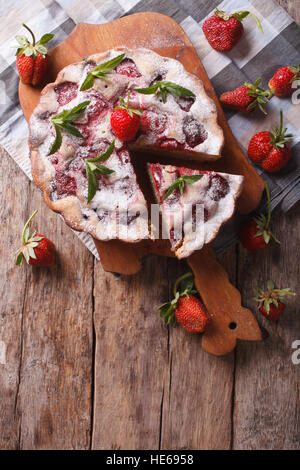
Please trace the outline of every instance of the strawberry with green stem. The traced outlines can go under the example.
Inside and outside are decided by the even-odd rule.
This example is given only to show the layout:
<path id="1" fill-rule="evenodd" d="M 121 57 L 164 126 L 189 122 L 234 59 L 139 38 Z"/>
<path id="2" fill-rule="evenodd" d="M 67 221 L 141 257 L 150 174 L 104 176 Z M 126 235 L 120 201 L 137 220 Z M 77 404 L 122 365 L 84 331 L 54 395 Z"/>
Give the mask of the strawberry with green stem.
<path id="1" fill-rule="evenodd" d="M 283 128 L 283 114 L 281 109 L 280 114 L 280 123 L 279 127 L 274 128 L 271 132 L 263 131 L 256 134 L 250 140 L 248 148 L 248 157 L 255 163 L 260 163 L 263 169 L 269 172 L 275 172 L 280 170 L 287 164 L 291 157 L 292 152 L 290 148 L 287 144 L 293 135 L 293 134 L 287 132 L 287 127 Z"/>
<path id="2" fill-rule="evenodd" d="M 211 47 L 220 52 L 230 51 L 240 40 L 244 32 L 244 28 L 242 22 L 248 15 L 252 16 L 256 22 L 261 33 L 263 33 L 262 27 L 257 17 L 251 11 L 239 11 L 232 14 L 229 14 L 224 11 L 216 9 L 213 15 L 203 22 L 203 32 Z"/>
<path id="3" fill-rule="evenodd" d="M 113 109 L 110 120 L 112 129 L 117 138 L 121 140 L 128 141 L 132 140 L 135 136 L 139 128 L 140 124 L 140 117 L 142 114 L 142 110 L 133 107 L 129 107 L 129 103 L 130 91 L 128 91 L 127 100 L 125 104 L 124 98 L 120 96 L 119 100 L 121 104 Z"/>
<path id="4" fill-rule="evenodd" d="M 35 232 L 30 236 L 29 225 L 33 218 L 39 210 L 35 210 L 34 212 L 27 221 L 23 229 L 22 234 L 22 247 L 17 251 L 16 256 L 16 265 L 22 265 L 23 257 L 28 264 L 43 267 L 47 267 L 53 265 L 55 258 L 55 244 L 43 235 Z"/>
<path id="5" fill-rule="evenodd" d="M 173 294 L 174 292 L 174 298 L 170 301 L 163 304 L 159 307 L 160 315 L 165 321 L 167 325 L 173 323 L 174 326 L 178 322 L 185 330 L 191 333 L 203 333 L 210 322 L 211 318 L 203 304 L 198 298 L 194 296 L 197 292 L 194 288 L 194 282 L 192 273 L 186 273 L 186 274 L 178 278 L 174 285 Z M 178 290 L 180 284 L 181 289 Z"/>
<path id="6" fill-rule="evenodd" d="M 274 323 L 278 320 L 285 308 L 285 296 L 290 295 L 294 296 L 296 293 L 290 291 L 290 288 L 280 289 L 275 288 L 273 281 L 269 280 L 267 283 L 267 291 L 265 291 L 260 287 L 254 289 L 255 299 L 258 303 L 258 307 L 261 314 Z"/>
<path id="7" fill-rule="evenodd" d="M 295 89 L 293 85 L 295 81 L 300 79 L 300 62 L 296 67 L 292 66 L 287 66 L 277 69 L 273 76 L 269 81 L 269 87 L 273 94 L 280 98 L 291 95 Z"/>
<path id="8" fill-rule="evenodd" d="M 46 45 L 55 35 L 48 33 L 43 35 L 37 43 L 33 32 L 27 25 L 23 24 L 23 25 L 29 32 L 32 38 L 32 43 L 24 36 L 17 35 L 16 39 L 18 43 L 18 48 L 16 53 L 17 59 L 17 67 L 21 81 L 25 84 L 31 84 L 35 86 L 39 85 L 42 81 L 47 70 L 49 58 Z"/>
<path id="9" fill-rule="evenodd" d="M 259 86 L 261 82 L 261 77 L 253 84 L 246 82 L 242 85 L 234 90 L 222 93 L 220 97 L 220 101 L 223 106 L 227 108 L 246 113 L 249 113 L 253 111 L 258 108 L 265 114 L 267 113 L 263 106 L 272 96 L 272 92 L 268 89 L 264 89 Z"/>
<path id="10" fill-rule="evenodd" d="M 267 217 L 263 214 L 261 214 L 257 217 L 249 218 L 242 226 L 239 233 L 239 237 L 242 244 L 246 249 L 253 251 L 257 251 L 266 248 L 271 240 L 272 238 L 276 243 L 280 243 L 278 239 L 275 236 L 270 230 L 271 210 L 271 204 L 269 188 L 267 183 L 265 181 L 265 188 L 267 197 L 268 207 L 268 213 Z"/>

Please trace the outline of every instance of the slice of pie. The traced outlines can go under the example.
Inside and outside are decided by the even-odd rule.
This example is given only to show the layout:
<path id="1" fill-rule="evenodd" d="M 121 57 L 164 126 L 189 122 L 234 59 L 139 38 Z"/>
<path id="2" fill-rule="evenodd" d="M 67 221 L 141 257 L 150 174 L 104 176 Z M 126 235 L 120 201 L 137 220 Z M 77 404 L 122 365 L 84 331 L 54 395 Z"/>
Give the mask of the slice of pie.
<path id="1" fill-rule="evenodd" d="M 202 171 L 168 165 L 154 164 L 148 163 L 148 169 L 156 197 L 161 209 L 164 229 L 171 243 L 171 248 L 179 259 L 189 256 L 193 251 L 201 249 L 203 245 L 211 242 L 217 235 L 223 224 L 230 219 L 234 212 L 237 199 L 241 191 L 243 183 L 243 176 L 207 171 Z"/>
<path id="2" fill-rule="evenodd" d="M 117 238 L 134 242 L 149 236 L 146 201 L 139 187 L 129 153 L 130 149 L 141 150 L 156 149 L 199 159 L 214 160 L 219 157 L 223 142 L 223 133 L 218 125 L 215 104 L 206 94 L 202 83 L 197 77 L 188 73 L 177 60 L 162 57 L 146 48 L 133 50 L 120 48 L 103 53 L 94 55 L 81 62 L 69 65 L 60 71 L 55 82 L 46 86 L 41 94 L 40 101 L 31 118 L 29 143 L 31 150 L 32 174 L 35 182 L 43 192 L 47 203 L 53 210 L 62 214 L 68 224 L 75 229 L 85 231 L 102 240 Z M 130 91 L 130 105 L 143 110 L 140 128 L 135 140 L 127 144 L 115 138 L 110 125 L 110 116 L 113 108 L 120 103 L 119 98 L 126 98 Z M 114 142 L 114 151 L 107 160 L 100 162 L 100 169 L 93 164 L 89 167 L 96 171 L 87 172 L 87 160 L 96 159 Z M 164 90 L 160 88 L 148 95 L 149 88 L 162 83 L 169 85 Z M 178 96 L 178 86 L 185 89 L 185 96 Z M 89 184 L 91 180 L 95 189 L 90 198 Z M 81 113 L 73 114 L 85 103 Z M 68 113 L 74 117 L 69 119 Z"/>

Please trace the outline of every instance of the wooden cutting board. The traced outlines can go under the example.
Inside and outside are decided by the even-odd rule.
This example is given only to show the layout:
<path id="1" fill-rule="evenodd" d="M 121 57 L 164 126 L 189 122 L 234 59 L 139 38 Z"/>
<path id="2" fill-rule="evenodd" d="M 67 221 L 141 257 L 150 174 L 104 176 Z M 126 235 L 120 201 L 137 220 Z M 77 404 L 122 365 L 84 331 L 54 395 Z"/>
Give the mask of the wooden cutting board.
<path id="1" fill-rule="evenodd" d="M 130 48 L 146 47 L 164 56 L 175 58 L 185 66 L 186 70 L 198 76 L 204 83 L 207 93 L 216 102 L 219 123 L 223 129 L 225 137 L 225 145 L 222 153 L 223 157 L 212 164 L 192 164 L 196 168 L 213 170 L 245 175 L 245 185 L 238 202 L 238 210 L 243 213 L 248 213 L 258 206 L 264 187 L 264 183 L 242 152 L 227 123 L 226 119 L 206 72 L 192 44 L 182 29 L 173 19 L 159 13 L 145 12 L 132 15 L 101 25 L 78 24 L 67 39 L 51 51 L 51 64 L 45 84 L 54 81 L 59 71 L 68 64 L 78 61 L 93 53 L 102 52 L 117 46 L 126 46 Z M 213 316 L 212 324 L 203 336 L 202 347 L 212 354 L 221 355 L 228 353 L 234 348 L 237 338 L 247 340 L 262 340 L 261 331 L 251 312 L 241 306 L 241 298 L 239 292 L 229 281 L 227 274 L 217 261 L 211 247 L 207 246 L 188 258 L 187 261 L 194 273 L 196 286 L 208 310 Z M 95 241 L 103 267 L 107 271 L 129 274 L 136 273 L 141 267 L 141 259 L 150 253 L 166 256 L 173 256 L 168 240 L 144 241 L 137 244 L 129 244 L 115 240 L 107 242 Z M 41 88 L 33 88 L 20 82 L 19 89 L 20 102 L 26 119 L 28 120 L 39 99 Z M 151 199 L 151 192 L 146 175 L 144 160 L 135 156 L 135 165 L 139 181 L 145 194 Z"/>

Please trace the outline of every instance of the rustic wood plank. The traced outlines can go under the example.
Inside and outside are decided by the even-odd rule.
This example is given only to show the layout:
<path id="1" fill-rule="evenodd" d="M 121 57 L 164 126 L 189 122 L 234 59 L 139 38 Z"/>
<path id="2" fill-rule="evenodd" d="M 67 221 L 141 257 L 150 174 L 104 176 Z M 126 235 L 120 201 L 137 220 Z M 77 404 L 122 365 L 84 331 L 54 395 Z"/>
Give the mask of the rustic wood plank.
<path id="1" fill-rule="evenodd" d="M 16 269 L 13 258 L 11 255 L 17 247 L 18 242 L 15 235 L 21 233 L 24 216 L 26 210 L 26 202 L 29 189 L 29 182 L 25 175 L 18 169 L 4 150 L 0 149 L 0 157 L 1 161 L 0 178 L 1 190 L 0 194 L 1 222 L 0 253 L 1 259 L 0 290 L 1 300 L 0 323 L 0 345 L 1 349 L 0 368 L 0 449 L 14 449 L 18 447 L 19 419 L 16 408 L 16 401 L 18 393 L 20 361 L 22 346 L 22 318 L 27 281 L 27 271 Z M 22 192 L 18 189 L 22 187 Z"/>
<path id="2" fill-rule="evenodd" d="M 168 373 L 165 379 L 165 392 L 163 404 L 162 434 L 161 445 L 162 449 L 229 449 L 231 444 L 231 406 L 233 387 L 234 353 L 222 358 L 207 354 L 201 347 L 201 335 L 192 335 L 185 332 L 182 328 L 170 328 L 168 363 L 169 361 Z M 235 274 L 236 263 L 235 248 L 233 248 L 219 259 L 228 271 L 231 281 L 235 282 Z M 183 264 L 175 260 L 169 260 L 170 287 L 179 275 L 190 270 L 187 266 L 183 270 Z"/>
<path id="3" fill-rule="evenodd" d="M 300 17 L 299 0 L 276 0 L 276 2 L 284 8 L 289 14 L 292 18 L 294 18 L 297 23 L 300 23 Z"/>
<path id="4" fill-rule="evenodd" d="M 270 332 L 270 337 L 263 343 L 242 343 L 238 345 L 236 352 L 237 361 L 236 370 L 234 408 L 234 429 L 233 444 L 235 449 L 299 449 L 300 441 L 300 367 L 292 363 L 291 356 L 294 351 L 291 346 L 293 341 L 300 339 L 300 328 L 299 299 L 291 296 L 288 300 L 288 306 L 278 324 L 273 324 L 257 312 L 257 316 L 264 326 Z M 261 253 L 254 254 L 242 249 L 240 253 L 239 284 L 245 304 L 255 311 L 255 301 L 251 300 L 254 286 L 271 278 L 279 287 L 291 287 L 294 291 L 299 293 L 300 283 L 299 258 L 295 255 L 299 252 L 296 236 L 300 229 L 300 203 L 286 215 L 277 216 L 274 231 L 281 241 L 280 247 L 275 245 Z"/>
<path id="5" fill-rule="evenodd" d="M 164 379 L 168 369 L 168 334 L 167 329 L 160 320 L 156 307 L 163 302 L 168 291 L 167 258 L 152 257 L 146 260 L 143 270 L 134 276 L 126 276 L 118 280 L 111 274 L 104 273 L 99 263 L 96 264 L 94 289 L 95 305 L 96 354 L 95 365 L 95 393 L 93 449 L 158 449 L 161 421 L 161 406 L 164 395 Z"/>
<path id="6" fill-rule="evenodd" d="M 2 179 L 6 182 L 5 190 L 2 194 L 9 203 L 7 208 L 2 215 L 2 225 L 5 229 L 6 236 L 1 238 L 2 249 L 6 251 L 1 268 L 4 272 L 1 277 L 4 305 L 1 320 L 2 334 L 7 346 L 7 361 L 3 375 L 5 381 L 4 392 L 10 399 L 2 401 L 1 406 L 5 407 L 5 420 L 1 423 L 4 427 L 0 433 L 6 441 L 9 448 L 38 449 L 89 448 L 91 427 L 92 361 L 93 340 L 92 325 L 93 301 L 92 297 L 93 275 L 93 257 L 58 217 L 48 209 L 42 200 L 41 194 L 16 167 L 13 161 L 6 155 L 2 159 L 4 166 Z M 7 249 L 14 251 L 18 248 L 19 236 L 23 223 L 37 207 L 39 212 L 33 225 L 52 239 L 56 245 L 58 253 L 55 266 L 43 269 L 24 266 L 20 269 L 14 266 Z M 8 423 L 16 423 L 13 427 Z M 4 290 L 10 294 L 5 295 Z"/>

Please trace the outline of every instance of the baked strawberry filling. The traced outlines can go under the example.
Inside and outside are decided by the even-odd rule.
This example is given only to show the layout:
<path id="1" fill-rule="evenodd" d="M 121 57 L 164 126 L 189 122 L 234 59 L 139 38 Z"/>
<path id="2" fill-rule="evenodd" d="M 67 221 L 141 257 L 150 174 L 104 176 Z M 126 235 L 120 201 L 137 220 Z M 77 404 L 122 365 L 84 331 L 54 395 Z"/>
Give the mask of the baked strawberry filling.
<path id="1" fill-rule="evenodd" d="M 78 89 L 78 85 L 77 83 L 69 82 L 63 82 L 55 87 L 54 89 L 56 93 L 59 106 L 64 106 L 74 99 L 77 95 Z"/>
<path id="2" fill-rule="evenodd" d="M 130 77 L 140 77 L 141 75 L 135 63 L 132 59 L 128 58 L 126 58 L 115 68 L 116 73 Z"/>

